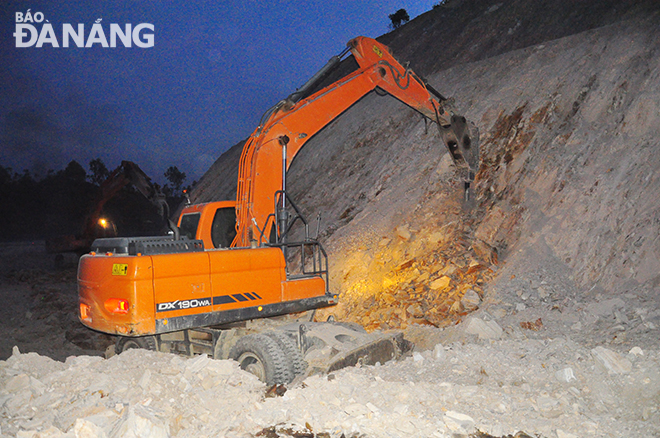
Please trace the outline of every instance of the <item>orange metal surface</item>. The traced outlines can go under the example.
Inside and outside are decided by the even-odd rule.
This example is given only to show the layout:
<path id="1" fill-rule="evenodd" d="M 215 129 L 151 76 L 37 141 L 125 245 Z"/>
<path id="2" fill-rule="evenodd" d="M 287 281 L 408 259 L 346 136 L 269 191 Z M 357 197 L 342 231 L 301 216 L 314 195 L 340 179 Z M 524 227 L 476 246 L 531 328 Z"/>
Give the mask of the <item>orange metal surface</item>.
<path id="1" fill-rule="evenodd" d="M 83 324 L 93 329 L 112 334 L 132 335 L 153 333 L 155 329 L 154 311 L 153 276 L 151 257 L 127 256 L 83 255 L 80 260 L 78 271 L 78 287 L 81 312 L 80 319 Z M 128 300 L 128 313 L 112 313 L 107 309 L 105 303 L 109 300 Z"/>
<path id="2" fill-rule="evenodd" d="M 185 206 L 178 220 L 177 226 L 181 226 L 181 218 L 186 214 L 194 213 L 198 212 L 201 215 L 196 234 L 195 239 L 203 240 L 205 249 L 213 249 L 214 247 L 211 236 L 211 230 L 215 212 L 220 208 L 224 208 L 228 207 L 235 208 L 237 202 L 233 201 L 219 201 L 213 202 Z"/>
<path id="3" fill-rule="evenodd" d="M 157 255 L 150 256 L 152 260 L 154 276 L 153 284 L 154 298 L 156 305 L 156 319 L 162 316 L 173 317 L 211 311 L 212 294 L 208 251 Z"/>
<path id="4" fill-rule="evenodd" d="M 321 296 L 325 294 L 325 281 L 319 277 L 309 278 L 292 280 L 282 283 L 282 301 L 288 301 L 302 299 L 317 296 Z"/>
<path id="5" fill-rule="evenodd" d="M 213 286 L 214 295 L 218 304 L 213 306 L 215 311 L 277 303 L 282 301 L 282 288 L 281 283 L 286 280 L 285 267 L 285 262 L 281 248 L 257 248 L 255 249 L 218 250 L 208 252 L 210 258 L 211 272 L 211 282 Z M 221 299 L 217 297 L 228 297 Z"/>
<path id="6" fill-rule="evenodd" d="M 259 308 L 271 304 L 322 296 L 325 294 L 325 281 L 319 277 L 287 281 L 283 254 L 280 248 L 262 247 L 235 249 L 216 249 L 197 252 L 140 256 L 86 255 L 81 258 L 78 271 L 80 310 L 79 318 L 83 324 L 93 329 L 107 333 L 132 336 L 156 334 L 156 320 L 165 321 L 172 318 L 246 308 Z"/>
<path id="7" fill-rule="evenodd" d="M 282 136 L 288 136 L 286 167 L 288 169 L 293 159 L 306 142 L 316 133 L 369 92 L 378 87 L 407 104 L 432 120 L 447 124 L 451 115 L 443 109 L 442 104 L 430 94 L 425 85 L 413 72 L 404 68 L 390 53 L 387 47 L 370 38 L 358 37 L 349 42 L 349 46 L 360 67 L 357 71 L 310 96 L 294 104 L 280 106 L 247 140 L 240 159 L 237 195 L 237 234 L 232 247 L 249 247 L 251 238 L 258 239 L 262 230 L 267 239 L 274 220 L 266 218 L 274 211 L 274 193 L 282 188 L 282 147 L 277 140 Z"/>

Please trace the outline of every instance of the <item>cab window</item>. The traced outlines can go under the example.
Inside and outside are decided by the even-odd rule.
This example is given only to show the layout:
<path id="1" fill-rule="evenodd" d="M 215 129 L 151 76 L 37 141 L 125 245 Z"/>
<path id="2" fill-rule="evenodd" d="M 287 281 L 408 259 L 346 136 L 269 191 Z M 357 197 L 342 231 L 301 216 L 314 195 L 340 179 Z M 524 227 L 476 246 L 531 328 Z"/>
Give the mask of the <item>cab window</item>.
<path id="1" fill-rule="evenodd" d="M 193 241 L 196 237 L 197 230 L 201 214 L 202 213 L 197 212 L 197 213 L 184 214 L 181 219 L 180 225 L 179 227 L 181 236 L 184 236 Z"/>
<path id="2" fill-rule="evenodd" d="M 236 231 L 235 227 L 236 223 L 235 207 L 226 207 L 217 209 L 212 223 L 211 236 L 212 242 L 215 248 L 225 248 L 230 246 L 236 235 Z"/>

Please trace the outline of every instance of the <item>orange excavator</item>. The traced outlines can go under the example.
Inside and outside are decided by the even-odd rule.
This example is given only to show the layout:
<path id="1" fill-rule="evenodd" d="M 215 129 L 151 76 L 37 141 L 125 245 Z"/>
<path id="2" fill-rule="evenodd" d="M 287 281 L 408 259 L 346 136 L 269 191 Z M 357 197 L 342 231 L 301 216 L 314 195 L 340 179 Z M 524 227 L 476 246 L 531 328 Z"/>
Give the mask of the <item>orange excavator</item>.
<path id="1" fill-rule="evenodd" d="M 339 297 L 329 290 L 327 255 L 318 239 L 310 235 L 309 224 L 286 191 L 286 172 L 297 153 L 311 137 L 371 91 L 383 91 L 402 101 L 436 124 L 467 186 L 476 173 L 479 161 L 478 142 L 466 120 L 452 112 L 446 99 L 412 71 L 399 63 L 385 46 L 370 38 L 359 37 L 350 41 L 346 50 L 329 61 L 327 65 L 298 90 L 266 112 L 257 128 L 245 143 L 240 161 L 237 200 L 185 206 L 179 218 L 178 230 L 169 236 L 97 239 L 79 264 L 79 319 L 89 328 L 118 336 L 115 352 L 137 347 L 191 355 L 205 353 L 220 359 L 230 358 L 268 383 L 285 383 L 305 372 L 325 372 L 356 363 L 382 363 L 400 355 L 410 346 L 400 333 L 368 334 L 358 325 L 338 322 L 313 322 L 308 311 L 336 304 Z M 321 85 L 349 51 L 359 66 L 355 71 L 325 87 Z M 290 238 L 294 225 L 304 228 L 304 238 L 297 240 Z"/>

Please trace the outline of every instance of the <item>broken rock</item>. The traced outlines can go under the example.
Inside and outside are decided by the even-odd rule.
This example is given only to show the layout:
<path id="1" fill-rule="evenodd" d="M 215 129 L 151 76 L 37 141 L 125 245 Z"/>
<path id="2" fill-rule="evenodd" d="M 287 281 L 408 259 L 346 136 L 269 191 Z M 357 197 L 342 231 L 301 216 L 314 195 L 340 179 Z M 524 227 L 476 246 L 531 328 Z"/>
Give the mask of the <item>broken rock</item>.
<path id="1" fill-rule="evenodd" d="M 404 240 L 409 240 L 412 236 L 412 235 L 409 228 L 407 224 L 403 225 L 396 228 L 396 232 L 398 236 L 399 237 Z"/>
<path id="2" fill-rule="evenodd" d="M 574 380 L 577 380 L 572 369 L 573 368 L 568 367 L 562 369 L 555 372 L 555 376 L 557 380 L 561 382 L 566 383 L 570 382 Z"/>
<path id="3" fill-rule="evenodd" d="M 430 284 L 430 288 L 433 290 L 440 291 L 438 290 L 443 290 L 448 287 L 451 281 L 451 280 L 448 276 L 443 276 L 435 280 Z"/>
<path id="4" fill-rule="evenodd" d="M 613 351 L 600 346 L 591 350 L 591 353 L 597 363 L 603 366 L 610 374 L 628 374 L 632 369 L 632 364 L 628 359 Z"/>
<path id="5" fill-rule="evenodd" d="M 485 321 L 479 318 L 469 318 L 465 332 L 467 334 L 477 335 L 481 339 L 499 339 L 503 333 L 502 329 L 497 322 L 493 321 Z"/>
<path id="6" fill-rule="evenodd" d="M 478 308 L 481 302 L 479 295 L 473 289 L 468 289 L 465 293 L 461 300 L 461 303 L 466 311 L 472 311 Z"/>
<path id="7" fill-rule="evenodd" d="M 448 429 L 453 432 L 457 434 L 466 434 L 471 433 L 475 425 L 475 420 L 471 417 L 467 415 L 453 411 L 447 411 L 444 416 L 443 420 Z"/>

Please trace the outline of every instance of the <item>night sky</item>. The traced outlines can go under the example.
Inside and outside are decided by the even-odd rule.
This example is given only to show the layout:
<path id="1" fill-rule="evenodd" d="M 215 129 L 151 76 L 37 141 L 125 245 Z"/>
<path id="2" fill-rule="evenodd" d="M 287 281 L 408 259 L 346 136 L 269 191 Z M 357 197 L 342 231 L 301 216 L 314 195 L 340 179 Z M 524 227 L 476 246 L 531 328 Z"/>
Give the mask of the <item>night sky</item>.
<path id="1" fill-rule="evenodd" d="M 388 32 L 389 15 L 404 7 L 412 18 L 431 9 L 438 0 L 292 1 L 192 1 L 188 0 L 101 2 L 77 1 L 1 1 L 0 14 L 2 29 L 0 45 L 0 165 L 21 173 L 24 168 L 41 177 L 48 169 L 61 170 L 74 158 L 86 168 L 90 160 L 100 157 L 111 171 L 123 160 L 133 160 L 154 179 L 161 182 L 168 166 L 175 165 L 188 175 L 187 184 L 199 178 L 225 150 L 251 134 L 264 111 L 299 87 L 331 57 L 341 51 L 349 39 L 359 35 L 377 37 Z M 152 48 L 126 47 L 117 39 L 116 47 L 103 48 L 98 41 L 89 48 L 79 48 L 70 40 L 68 48 L 63 47 L 63 23 L 70 23 L 75 30 L 84 23 L 85 42 L 90 37 L 92 26 L 99 19 L 106 38 L 110 44 L 110 23 L 117 23 L 123 31 L 127 23 L 135 27 L 142 23 L 153 23 L 154 31 L 143 30 L 142 35 L 153 33 L 154 43 Z M 42 12 L 45 21 L 31 24 L 40 32 L 48 19 L 60 47 L 55 49 L 48 41 L 41 47 L 16 47 L 16 12 L 26 13 L 29 8 L 31 14 Z"/>

